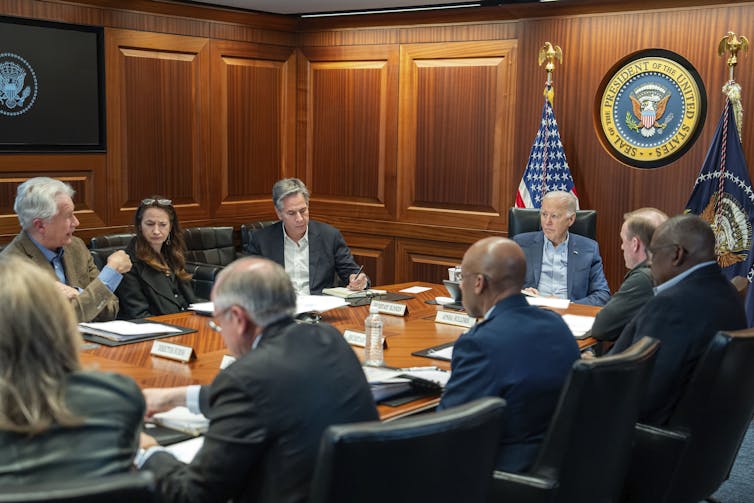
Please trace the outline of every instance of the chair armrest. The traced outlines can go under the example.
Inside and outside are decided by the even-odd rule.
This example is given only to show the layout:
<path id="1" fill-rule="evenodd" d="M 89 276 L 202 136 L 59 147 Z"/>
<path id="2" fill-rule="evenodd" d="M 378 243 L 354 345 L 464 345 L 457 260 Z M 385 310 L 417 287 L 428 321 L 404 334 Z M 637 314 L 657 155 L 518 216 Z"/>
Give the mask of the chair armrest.
<path id="1" fill-rule="evenodd" d="M 192 275 L 192 287 L 197 298 L 202 299 L 209 299 L 215 281 L 218 274 L 225 267 L 217 265 L 188 261 L 185 264 L 186 271 Z"/>
<path id="2" fill-rule="evenodd" d="M 633 502 L 653 501 L 659 503 L 665 501 L 669 490 L 672 486 L 676 473 L 689 442 L 690 435 L 687 431 L 669 429 L 637 423 L 635 427 L 635 438 L 631 462 L 624 489 L 624 501 Z"/>
<path id="3" fill-rule="evenodd" d="M 506 501 L 528 503 L 547 503 L 553 501 L 558 484 L 555 480 L 533 475 L 510 473 L 495 470 L 493 475 L 489 501 L 494 502 L 501 502 Z"/>

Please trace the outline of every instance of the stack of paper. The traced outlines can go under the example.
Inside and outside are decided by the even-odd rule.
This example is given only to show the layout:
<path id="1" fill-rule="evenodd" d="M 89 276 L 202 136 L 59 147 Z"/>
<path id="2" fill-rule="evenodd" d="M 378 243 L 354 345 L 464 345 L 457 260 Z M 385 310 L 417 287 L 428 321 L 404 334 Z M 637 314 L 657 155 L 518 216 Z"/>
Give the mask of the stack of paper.
<path id="1" fill-rule="evenodd" d="M 567 309 L 570 303 L 569 299 L 564 299 L 548 297 L 526 295 L 526 299 L 529 305 L 541 307 L 548 307 L 556 309 Z"/>
<path id="2" fill-rule="evenodd" d="M 181 329 L 159 323 L 136 323 L 127 321 L 117 320 L 116 321 L 87 323 L 79 323 L 79 328 L 80 332 L 99 336 L 110 340 L 119 341 L 123 341 L 135 338 L 156 335 L 160 335 L 174 333 L 182 333 Z"/>
<path id="3" fill-rule="evenodd" d="M 201 414 L 196 414 L 192 413 L 185 407 L 176 407 L 168 411 L 152 415 L 153 422 L 162 426 L 184 432 L 191 435 L 197 436 L 206 432 L 209 425 L 209 420 Z"/>
<path id="4" fill-rule="evenodd" d="M 588 316 L 584 316 L 568 314 L 562 316 L 575 338 L 581 338 L 585 337 L 587 332 L 591 329 L 596 317 Z"/>

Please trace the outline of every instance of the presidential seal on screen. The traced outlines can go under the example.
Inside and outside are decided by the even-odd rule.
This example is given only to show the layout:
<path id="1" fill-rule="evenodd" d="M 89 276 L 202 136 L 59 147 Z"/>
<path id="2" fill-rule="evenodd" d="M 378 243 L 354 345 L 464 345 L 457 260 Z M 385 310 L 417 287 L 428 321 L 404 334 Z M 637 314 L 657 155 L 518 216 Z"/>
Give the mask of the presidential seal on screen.
<path id="1" fill-rule="evenodd" d="M 7 116 L 19 116 L 28 111 L 36 101 L 38 88 L 37 78 L 33 68 L 23 57 L 13 53 L 0 53 L 0 114 Z"/>
<path id="2" fill-rule="evenodd" d="M 637 168 L 654 168 L 666 165 L 678 159 L 692 146 L 702 128 L 706 115 L 706 93 L 699 75 L 690 63 L 677 54 L 662 49 L 652 49 L 635 53 L 618 63 L 603 80 L 597 95 L 598 134 L 605 148 L 618 160 Z"/>

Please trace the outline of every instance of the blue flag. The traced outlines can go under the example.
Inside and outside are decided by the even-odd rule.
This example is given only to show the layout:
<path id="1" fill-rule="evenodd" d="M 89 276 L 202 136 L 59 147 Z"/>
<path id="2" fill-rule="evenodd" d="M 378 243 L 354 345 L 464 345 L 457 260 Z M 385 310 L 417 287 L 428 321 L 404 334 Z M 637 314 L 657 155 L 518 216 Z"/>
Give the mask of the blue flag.
<path id="1" fill-rule="evenodd" d="M 729 279 L 735 276 L 746 276 L 748 272 L 748 259 L 752 245 L 752 222 L 754 218 L 754 194 L 736 125 L 730 100 L 726 99 L 725 107 L 702 168 L 697 178 L 691 195 L 686 207 L 686 211 L 698 215 L 712 227 L 716 237 L 716 258 L 724 273 Z"/>
<path id="2" fill-rule="evenodd" d="M 547 192 L 559 190 L 573 193 L 577 197 L 570 171 L 561 140 L 551 101 L 552 86 L 549 82 L 545 88 L 545 101 L 540 126 L 531 149 L 528 161 L 517 192 L 515 206 L 523 208 L 540 208 L 542 198 Z"/>

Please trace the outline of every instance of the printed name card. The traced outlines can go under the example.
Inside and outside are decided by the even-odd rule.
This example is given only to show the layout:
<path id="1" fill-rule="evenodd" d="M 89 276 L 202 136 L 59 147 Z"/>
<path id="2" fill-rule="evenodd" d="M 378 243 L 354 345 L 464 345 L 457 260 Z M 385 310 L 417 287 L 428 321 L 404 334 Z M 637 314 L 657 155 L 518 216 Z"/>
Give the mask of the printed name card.
<path id="1" fill-rule="evenodd" d="M 347 329 L 343 333 L 345 340 L 351 345 L 361 347 L 365 347 L 366 343 L 366 337 L 365 333 Z M 387 350 L 387 338 L 383 336 L 383 348 Z"/>
<path id="2" fill-rule="evenodd" d="M 372 300 L 371 305 L 376 305 L 380 313 L 392 315 L 397 316 L 405 316 L 407 309 L 407 305 L 398 303 L 382 301 Z"/>
<path id="3" fill-rule="evenodd" d="M 223 355 L 223 357 L 220 364 L 220 369 L 224 369 L 228 367 L 228 366 L 236 361 L 236 358 L 230 355 Z"/>
<path id="4" fill-rule="evenodd" d="M 150 353 L 153 355 L 184 362 L 187 362 L 195 356 L 193 348 L 191 346 L 187 346 L 155 340 Z"/>
<path id="5" fill-rule="evenodd" d="M 471 328 L 476 322 L 476 318 L 467 315 L 462 313 L 441 310 L 437 312 L 435 320 L 436 323 L 440 323 Z"/>

